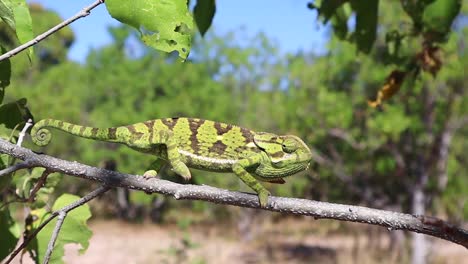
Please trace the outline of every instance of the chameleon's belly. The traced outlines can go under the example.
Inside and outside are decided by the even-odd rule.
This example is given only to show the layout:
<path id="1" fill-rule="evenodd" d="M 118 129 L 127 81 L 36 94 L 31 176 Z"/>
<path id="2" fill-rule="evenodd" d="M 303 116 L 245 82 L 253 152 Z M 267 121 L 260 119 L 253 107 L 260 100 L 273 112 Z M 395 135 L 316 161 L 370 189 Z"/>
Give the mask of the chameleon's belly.
<path id="1" fill-rule="evenodd" d="M 232 165 L 239 160 L 235 158 L 222 157 L 218 156 L 216 157 L 209 155 L 203 155 L 197 154 L 180 148 L 179 152 L 181 155 L 182 160 L 188 167 L 198 169 L 219 172 L 232 172 Z"/>

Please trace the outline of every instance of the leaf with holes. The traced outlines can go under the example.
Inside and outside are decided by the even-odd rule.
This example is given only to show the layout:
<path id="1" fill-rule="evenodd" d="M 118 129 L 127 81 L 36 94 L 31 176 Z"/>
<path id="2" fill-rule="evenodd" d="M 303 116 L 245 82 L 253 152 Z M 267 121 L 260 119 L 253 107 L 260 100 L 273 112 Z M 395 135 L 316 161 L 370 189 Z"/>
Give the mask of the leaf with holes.
<path id="1" fill-rule="evenodd" d="M 167 52 L 177 51 L 179 55 L 182 59 L 186 59 L 189 53 L 191 44 L 191 35 L 193 28 L 193 18 L 188 10 L 186 0 L 159 0 L 155 1 L 145 0 L 136 0 L 132 1 L 122 0 L 108 0 L 105 2 L 108 10 L 112 17 L 123 23 L 130 25 L 137 29 L 141 33 L 141 38 L 145 44 L 156 49 Z"/>

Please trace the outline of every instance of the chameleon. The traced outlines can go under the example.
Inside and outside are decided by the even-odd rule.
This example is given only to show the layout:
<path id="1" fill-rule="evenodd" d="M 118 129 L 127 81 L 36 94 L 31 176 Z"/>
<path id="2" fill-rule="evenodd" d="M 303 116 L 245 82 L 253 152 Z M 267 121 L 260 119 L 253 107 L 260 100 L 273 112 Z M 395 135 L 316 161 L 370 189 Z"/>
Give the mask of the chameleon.
<path id="1" fill-rule="evenodd" d="M 260 206 L 266 207 L 270 193 L 259 181 L 281 184 L 285 182 L 283 178 L 308 169 L 312 156 L 310 149 L 299 137 L 292 135 L 278 135 L 266 132 L 258 132 L 235 125 L 195 118 L 178 117 L 180 118 L 170 118 L 156 119 L 125 126 L 106 128 L 91 127 L 78 125 L 55 119 L 44 119 L 37 122 L 31 129 L 31 139 L 37 146 L 45 146 L 50 142 L 52 135 L 48 128 L 54 128 L 76 136 L 96 140 L 123 144 L 137 151 L 153 155 L 166 162 L 175 173 L 187 180 L 192 177 L 189 168 L 225 173 L 232 172 L 248 186 L 257 193 Z M 155 176 L 157 172 L 149 169 L 144 175 Z"/>

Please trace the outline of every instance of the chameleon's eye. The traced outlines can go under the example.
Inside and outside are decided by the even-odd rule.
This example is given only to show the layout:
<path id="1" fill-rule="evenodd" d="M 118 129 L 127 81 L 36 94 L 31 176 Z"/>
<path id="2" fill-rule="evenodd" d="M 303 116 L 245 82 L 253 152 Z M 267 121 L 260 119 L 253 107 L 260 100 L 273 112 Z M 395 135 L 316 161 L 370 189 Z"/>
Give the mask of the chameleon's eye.
<path id="1" fill-rule="evenodd" d="M 298 147 L 295 141 L 296 140 L 294 140 L 290 138 L 286 138 L 282 144 L 282 148 L 284 152 L 288 153 L 292 153 L 298 149 Z"/>

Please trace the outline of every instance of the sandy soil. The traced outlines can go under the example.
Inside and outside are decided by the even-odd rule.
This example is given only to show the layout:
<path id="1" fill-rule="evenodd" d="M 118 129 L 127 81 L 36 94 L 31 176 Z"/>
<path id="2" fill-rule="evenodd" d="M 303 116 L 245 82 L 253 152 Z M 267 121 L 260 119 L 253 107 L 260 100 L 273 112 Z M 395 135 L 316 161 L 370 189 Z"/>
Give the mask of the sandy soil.
<path id="1" fill-rule="evenodd" d="M 273 223 L 265 224 L 262 230 L 254 229 L 250 232 L 254 234 L 250 239 L 240 235 L 235 226 L 228 226 L 224 227 L 190 226 L 187 230 L 183 231 L 175 225 L 131 224 L 118 221 L 97 221 L 90 223 L 94 234 L 90 242 L 90 247 L 84 255 L 77 255 L 78 245 L 69 245 L 66 249 L 66 255 L 64 259 L 66 263 L 200 263 L 337 263 L 402 263 L 400 258 L 399 262 L 386 249 L 388 242 L 388 236 L 381 236 L 377 245 L 370 244 L 366 236 L 359 235 L 325 234 L 316 226 L 320 225 L 320 221 L 300 220 L 295 219 Z M 436 264 L 468 264 L 468 251 L 462 247 L 439 239 L 432 239 L 430 262 Z M 355 225 L 362 230 L 363 225 Z M 29 260 L 22 263 L 31 263 Z"/>

